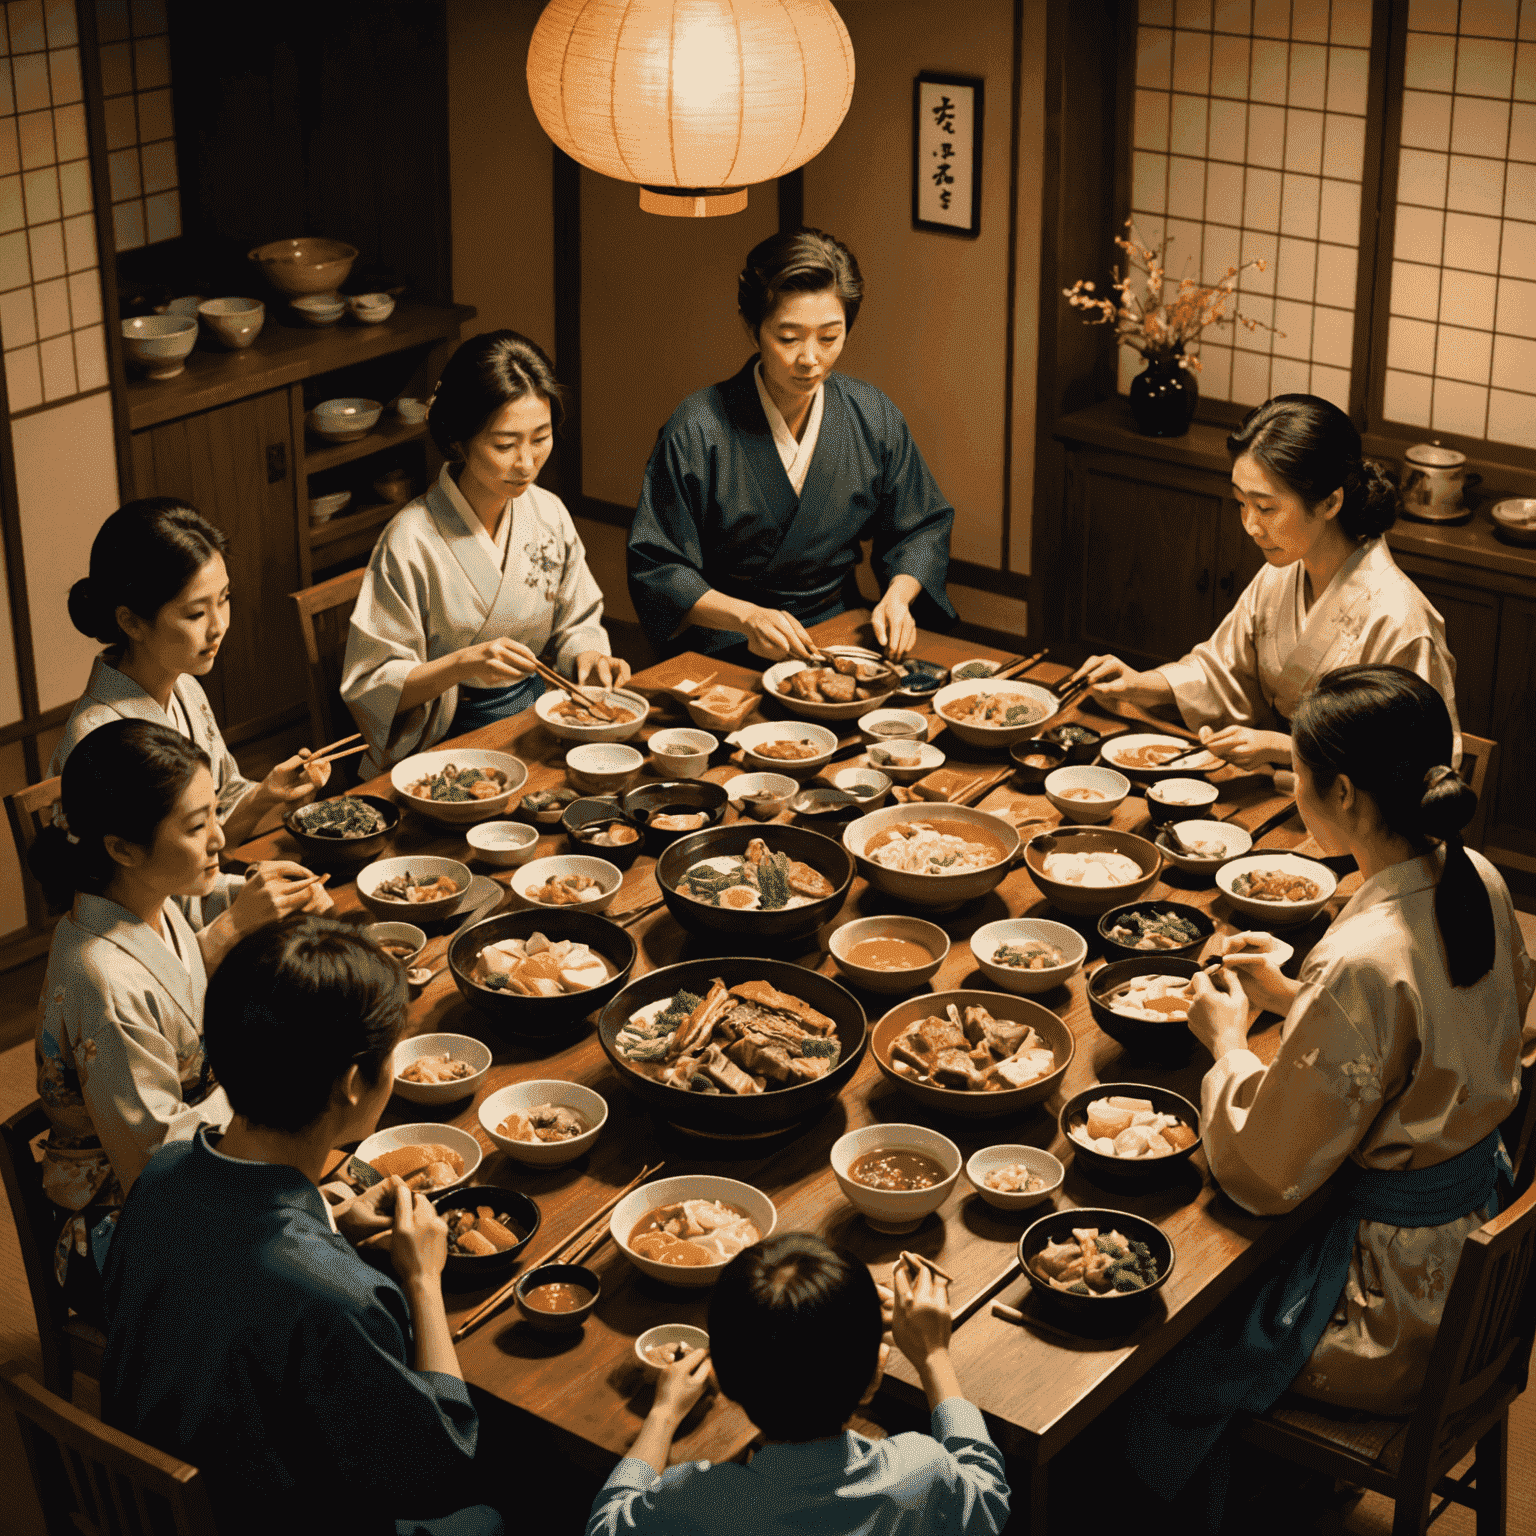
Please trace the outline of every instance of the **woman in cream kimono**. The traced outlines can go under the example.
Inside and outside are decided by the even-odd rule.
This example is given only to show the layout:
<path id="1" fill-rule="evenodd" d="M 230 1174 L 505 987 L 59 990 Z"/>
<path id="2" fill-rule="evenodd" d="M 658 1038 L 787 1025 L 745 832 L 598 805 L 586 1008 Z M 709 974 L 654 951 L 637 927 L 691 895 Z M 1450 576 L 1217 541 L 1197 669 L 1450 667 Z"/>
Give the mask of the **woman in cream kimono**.
<path id="1" fill-rule="evenodd" d="M 1282 395 L 1253 410 L 1227 442 L 1234 459 L 1232 482 L 1244 527 L 1267 561 L 1213 635 L 1180 661 L 1138 673 L 1113 656 L 1092 656 L 1079 671 L 1105 701 L 1123 700 L 1146 707 L 1171 704 L 1212 752 L 1241 768 L 1290 764 L 1290 722 L 1304 693 L 1323 675 L 1342 666 L 1374 662 L 1403 666 L 1428 681 L 1445 699 L 1455 730 L 1454 661 L 1447 650 L 1442 618 L 1395 564 L 1383 536 L 1397 518 L 1398 492 L 1376 464 L 1362 459 L 1360 433 L 1338 407 L 1310 395 Z M 1459 734 L 1452 761 L 1460 759 Z"/>
<path id="2" fill-rule="evenodd" d="M 1522 1024 L 1536 984 L 1505 883 L 1491 864 L 1459 843 L 1476 798 L 1450 766 L 1451 722 L 1442 698 L 1404 668 L 1365 665 L 1332 672 L 1302 702 L 1293 721 L 1299 806 L 1308 829 L 1326 851 L 1354 855 L 1365 879 L 1291 982 L 1262 954 L 1230 954 L 1217 984 L 1197 977 L 1189 1027 L 1216 1059 L 1202 1087 L 1202 1129 L 1210 1170 L 1227 1195 L 1254 1214 L 1284 1214 L 1333 1180 L 1334 1205 L 1321 1235 L 1264 1287 L 1250 1311 L 1186 1340 L 1139 1388 L 1131 1422 L 1131 1459 L 1144 1481 L 1168 1496 L 1211 1448 L 1230 1411 L 1264 1412 L 1286 1389 L 1341 1407 L 1397 1417 L 1413 1410 L 1465 1237 L 1497 1212 L 1499 1175 L 1512 1176 L 1497 1129 L 1514 1108 L 1533 1040 Z M 1250 1002 L 1285 1015 L 1282 1045 L 1268 1068 L 1245 1047 Z"/>
<path id="3" fill-rule="evenodd" d="M 207 758 L 198 746 L 165 725 L 118 719 L 89 734 L 64 767 L 63 800 L 70 828 L 45 828 L 30 853 L 33 869 L 55 906 L 69 906 L 53 937 L 35 1041 L 38 1090 L 52 1124 L 43 1159 L 43 1186 L 65 1221 L 56 1253 L 56 1271 L 78 1309 L 89 1310 L 93 1292 L 92 1266 L 72 1264 L 72 1255 L 88 1259 L 87 1233 L 120 1202 L 152 1152 L 167 1140 L 185 1140 L 201 1123 L 226 1124 L 230 1108 L 206 1070 L 201 1043 L 203 998 L 208 973 L 237 938 L 293 910 L 330 905 L 312 877 L 295 864 L 266 865 L 249 881 L 219 873 L 218 854 L 225 842 Z M 207 897 L 218 892 L 226 911 L 200 933 L 190 925 L 176 897 Z"/>
<path id="4" fill-rule="evenodd" d="M 428 415 L 429 430 L 447 462 L 435 486 L 396 515 L 376 544 L 351 619 L 340 692 L 370 745 L 363 771 L 373 773 L 440 742 L 529 708 L 544 687 L 532 668 L 538 658 L 581 683 L 593 675 L 604 686 L 621 686 L 631 673 L 628 664 L 614 658 L 602 623 L 603 601 L 565 504 L 533 483 L 551 453 L 560 395 L 549 360 L 535 344 L 512 331 L 497 331 L 464 342 L 444 370 Z"/>

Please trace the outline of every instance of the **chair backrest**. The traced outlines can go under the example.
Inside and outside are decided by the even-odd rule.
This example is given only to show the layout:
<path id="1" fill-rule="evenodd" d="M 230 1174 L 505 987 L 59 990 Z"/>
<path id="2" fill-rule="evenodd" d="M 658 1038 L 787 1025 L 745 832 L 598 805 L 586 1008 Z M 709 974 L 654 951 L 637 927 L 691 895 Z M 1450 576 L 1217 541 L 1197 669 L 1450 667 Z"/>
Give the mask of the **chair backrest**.
<path id="1" fill-rule="evenodd" d="M 0 1370 L 0 1385 L 16 1416 L 35 1486 L 50 1532 L 79 1531 L 84 1536 L 219 1536 L 206 1484 L 198 1469 L 101 1423 L 38 1383 L 18 1361 L 8 1361 Z"/>
<path id="2" fill-rule="evenodd" d="M 350 618 L 366 572 L 359 567 L 290 595 L 297 609 L 308 674 L 308 695 L 312 738 L 315 746 L 352 733 L 356 729 L 339 693 Z"/>
<path id="3" fill-rule="evenodd" d="M 1485 790 L 1498 754 L 1498 745 L 1495 741 L 1463 732 L 1460 771 L 1478 798 L 1478 808 L 1472 821 L 1463 833 L 1463 839 L 1467 846 L 1483 850 L 1487 831 L 1487 805 Z"/>
<path id="4" fill-rule="evenodd" d="M 10 1203 L 36 1319 L 43 1360 L 45 1381 L 49 1389 L 66 1399 L 72 1397 L 73 1371 L 79 1369 L 99 1378 L 103 1343 L 97 1329 L 74 1319 L 53 1271 L 53 1255 L 60 1219 L 43 1189 L 41 1165 L 33 1149 L 36 1139 L 47 1131 L 50 1123 L 41 1100 L 36 1100 L 0 1124 L 0 1169 Z"/>
<path id="5" fill-rule="evenodd" d="M 1515 1170 L 1515 1191 L 1522 1194 L 1536 1179 L 1536 1066 L 1523 1070 L 1521 1089 L 1517 1104 L 1500 1127 L 1505 1146 Z"/>
<path id="6" fill-rule="evenodd" d="M 40 927 L 46 921 L 46 907 L 41 890 L 28 865 L 29 852 L 41 829 L 52 822 L 55 807 L 61 798 L 61 779 L 57 776 L 35 785 L 28 786 L 5 797 L 6 810 L 21 867 L 26 910 L 29 926 Z"/>

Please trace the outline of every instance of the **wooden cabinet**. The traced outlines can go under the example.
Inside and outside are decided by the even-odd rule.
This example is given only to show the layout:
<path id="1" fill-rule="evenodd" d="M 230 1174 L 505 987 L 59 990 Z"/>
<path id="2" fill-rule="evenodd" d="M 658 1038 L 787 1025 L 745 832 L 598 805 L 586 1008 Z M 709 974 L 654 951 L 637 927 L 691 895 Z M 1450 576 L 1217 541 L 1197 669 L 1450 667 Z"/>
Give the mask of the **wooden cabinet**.
<path id="1" fill-rule="evenodd" d="M 1500 744 L 1495 797 L 1489 820 L 1488 847 L 1511 850 L 1527 872 L 1536 872 L 1536 671 L 1531 662 L 1536 653 L 1536 601 L 1505 596 L 1501 608 L 1492 708 L 1492 735 Z"/>

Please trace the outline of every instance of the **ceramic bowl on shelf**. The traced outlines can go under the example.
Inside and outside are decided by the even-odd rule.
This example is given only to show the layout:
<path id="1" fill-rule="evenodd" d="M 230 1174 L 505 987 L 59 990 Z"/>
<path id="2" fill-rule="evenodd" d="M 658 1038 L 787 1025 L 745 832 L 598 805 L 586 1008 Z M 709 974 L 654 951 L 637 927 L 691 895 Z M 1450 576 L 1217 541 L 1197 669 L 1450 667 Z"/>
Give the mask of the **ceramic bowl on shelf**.
<path id="1" fill-rule="evenodd" d="M 396 469 L 372 481 L 372 488 L 382 503 L 400 503 L 411 499 L 414 493 L 414 483 L 409 473 L 403 469 Z"/>
<path id="2" fill-rule="evenodd" d="M 1491 507 L 1490 515 L 1494 523 L 1496 536 L 1508 542 L 1520 545 L 1536 545 L 1536 497 L 1518 497 L 1500 500 Z"/>
<path id="3" fill-rule="evenodd" d="M 360 295 L 349 296 L 346 302 L 354 318 L 362 324 L 376 324 L 388 319 L 395 307 L 395 299 L 386 293 L 369 293 Z"/>
<path id="4" fill-rule="evenodd" d="M 353 494 L 351 490 L 343 490 L 310 499 L 309 507 L 310 523 L 315 524 L 323 524 L 340 512 L 351 502 Z"/>
<path id="5" fill-rule="evenodd" d="M 324 238 L 306 237 L 272 241 L 252 249 L 247 258 L 258 264 L 266 278 L 278 292 L 289 298 L 312 294 L 334 294 L 347 277 L 358 254 L 357 248 L 343 242 Z"/>
<path id="6" fill-rule="evenodd" d="M 265 305 L 260 301 L 239 297 L 209 299 L 199 304 L 196 312 L 204 324 L 231 350 L 241 350 L 251 345 L 262 330 L 265 317 Z"/>
<path id="7" fill-rule="evenodd" d="M 201 306 L 205 301 L 204 295 L 188 295 L 173 299 L 163 306 L 156 306 L 156 313 L 186 316 L 194 316 L 198 314 Z"/>
<path id="8" fill-rule="evenodd" d="M 298 296 L 291 301 L 291 307 L 305 323 L 317 328 L 325 327 L 336 323 L 346 311 L 345 302 L 327 294 L 312 294 Z"/>
<path id="9" fill-rule="evenodd" d="M 317 404 L 310 414 L 311 425 L 316 434 L 330 442 L 341 443 L 354 441 L 366 435 L 378 422 L 383 408 L 378 402 L 360 397 L 340 397 Z"/>
<path id="10" fill-rule="evenodd" d="M 198 333 L 197 316 L 166 314 L 143 316 L 121 321 L 125 355 L 152 380 L 163 381 L 176 377 L 184 371 L 186 356 L 191 352 Z"/>
<path id="11" fill-rule="evenodd" d="M 401 420 L 413 424 L 425 423 L 428 412 L 428 402 L 412 397 L 400 397 L 395 402 L 395 410 Z"/>

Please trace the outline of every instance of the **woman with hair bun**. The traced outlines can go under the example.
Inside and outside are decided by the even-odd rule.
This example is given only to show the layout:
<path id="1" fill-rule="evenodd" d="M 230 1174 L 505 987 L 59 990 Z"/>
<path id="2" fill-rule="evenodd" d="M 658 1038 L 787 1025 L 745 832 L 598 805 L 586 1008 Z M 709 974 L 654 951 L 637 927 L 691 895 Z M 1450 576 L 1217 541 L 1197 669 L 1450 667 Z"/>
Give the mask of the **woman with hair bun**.
<path id="1" fill-rule="evenodd" d="M 1131 1421 L 1130 1456 L 1143 1480 L 1169 1498 L 1211 1448 L 1232 1411 L 1263 1412 L 1287 1389 L 1344 1408 L 1397 1417 L 1412 1411 L 1466 1236 L 1498 1212 L 1500 1175 L 1513 1178 L 1498 1129 L 1515 1106 L 1536 1035 L 1524 1021 L 1536 984 L 1508 890 L 1494 866 L 1459 840 L 1477 799 L 1449 763 L 1453 728 L 1444 700 L 1427 682 L 1399 666 L 1365 665 L 1332 670 L 1301 700 L 1292 723 L 1299 806 L 1308 830 L 1327 853 L 1352 853 L 1364 879 L 1291 981 L 1261 952 L 1228 953 L 1215 979 L 1197 976 L 1188 1027 L 1216 1059 L 1203 1081 L 1201 1122 L 1210 1170 L 1227 1195 L 1254 1215 L 1284 1215 L 1333 1180 L 1332 1218 L 1317 1239 L 1264 1286 L 1252 1308 L 1182 1345 L 1139 1389 Z M 1245 1044 L 1251 1006 L 1285 1015 L 1282 1043 L 1268 1067 Z"/>
<path id="2" fill-rule="evenodd" d="M 136 719 L 170 726 L 201 749 L 209 758 L 226 843 L 236 847 L 250 838 L 268 811 L 307 799 L 329 779 L 329 766 L 306 769 L 307 749 L 279 764 L 258 784 L 243 777 L 220 732 L 199 679 L 212 670 L 230 623 L 230 584 L 225 562 L 227 538 L 187 503 L 171 496 L 130 501 L 107 518 L 93 541 L 88 575 L 73 584 L 67 606 L 74 627 L 107 647 L 95 659 L 86 688 L 67 721 L 48 770 L 55 777 L 85 735 L 111 720 Z"/>
<path id="3" fill-rule="evenodd" d="M 458 347 L 442 373 L 428 413 L 428 431 L 447 461 L 437 483 L 393 517 L 376 544 L 350 622 L 341 693 L 369 744 L 363 771 L 373 774 L 440 741 L 514 715 L 532 705 L 544 688 L 533 667 L 540 658 L 573 680 L 621 687 L 630 675 L 629 663 L 614 657 L 603 623 L 603 597 L 586 563 L 584 548 L 563 501 L 534 483 L 551 451 L 563 410 L 551 361 L 536 344 L 510 329 L 475 336 Z"/>
<path id="4" fill-rule="evenodd" d="M 647 468 L 628 546 L 629 585 L 641 622 L 656 649 L 811 659 L 818 653 L 805 628 L 863 603 L 856 581 L 862 540 L 873 540 L 872 564 L 883 594 L 872 614 L 876 641 L 896 658 L 913 651 L 918 624 L 945 629 L 956 619 L 945 588 L 953 511 L 934 481 L 898 408 L 879 389 L 833 371 L 862 304 L 863 282 L 855 257 L 842 242 L 814 228 L 774 234 L 751 251 L 738 281 L 738 310 L 755 354 L 734 377 L 689 396 L 663 427 Z"/>
<path id="5" fill-rule="evenodd" d="M 1179 661 L 1138 673 L 1114 656 L 1093 656 L 1081 668 L 1101 698 L 1147 706 L 1172 705 L 1212 752 L 1243 769 L 1290 763 L 1290 722 L 1303 694 L 1322 675 L 1341 666 L 1373 662 L 1404 666 L 1433 685 L 1447 704 L 1455 731 L 1454 660 L 1447 651 L 1443 620 L 1414 583 L 1397 568 L 1383 536 L 1398 517 L 1398 491 L 1377 463 L 1363 458 L 1360 434 L 1344 412 L 1319 397 L 1288 393 L 1253 409 L 1226 442 L 1233 459 L 1232 484 L 1244 528 L 1267 561 L 1212 636 Z M 1460 762 L 1459 734 L 1449 762 Z"/>

